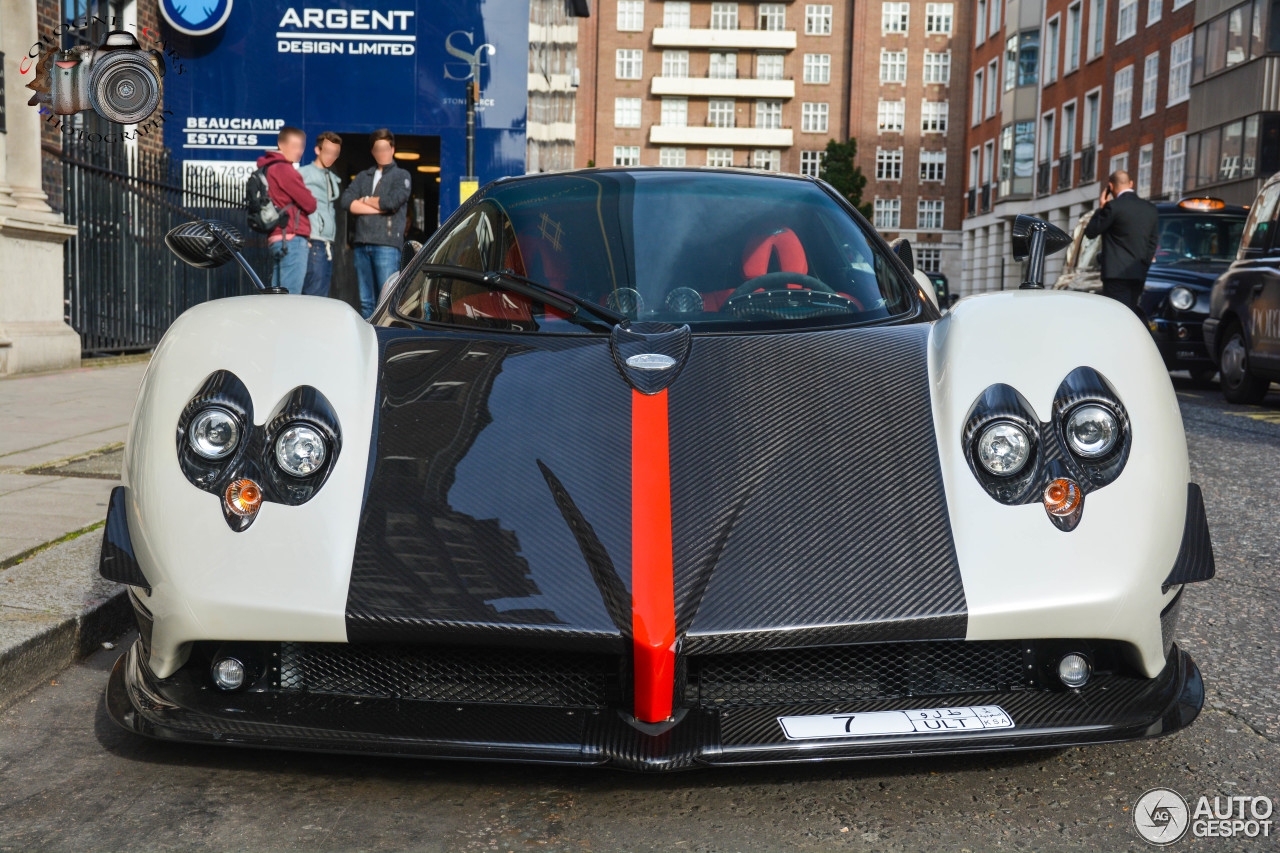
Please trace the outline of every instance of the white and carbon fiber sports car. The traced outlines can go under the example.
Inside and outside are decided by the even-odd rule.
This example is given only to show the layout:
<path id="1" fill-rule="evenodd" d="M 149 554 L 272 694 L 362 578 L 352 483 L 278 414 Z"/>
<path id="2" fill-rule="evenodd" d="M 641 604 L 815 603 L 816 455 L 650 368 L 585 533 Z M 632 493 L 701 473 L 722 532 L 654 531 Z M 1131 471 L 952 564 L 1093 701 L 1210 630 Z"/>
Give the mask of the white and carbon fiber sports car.
<path id="1" fill-rule="evenodd" d="M 1041 289 L 1044 255 L 1067 244 L 1065 233 L 1025 216 L 1014 223 L 1014 257 L 1029 257 L 1024 289 L 972 297 L 942 315 L 913 279 L 909 245 L 891 250 L 838 192 L 812 179 L 725 170 L 623 169 L 537 175 L 492 182 L 455 213 L 389 284 L 370 323 L 336 300 L 267 292 L 203 304 L 181 316 L 156 350 L 139 394 L 120 486 L 112 495 L 100 571 L 128 586 L 140 635 L 115 666 L 106 692 L 109 714 L 129 731 L 164 739 L 272 747 L 619 766 L 640 769 L 1064 746 L 1162 735 L 1190 724 L 1204 702 L 1200 672 L 1171 638 L 1185 584 L 1214 575 L 1201 492 L 1190 481 L 1184 432 L 1170 379 L 1148 332 L 1127 308 L 1099 296 Z M 170 232 L 169 245 L 191 264 L 243 263 L 232 228 L 197 221 Z"/>

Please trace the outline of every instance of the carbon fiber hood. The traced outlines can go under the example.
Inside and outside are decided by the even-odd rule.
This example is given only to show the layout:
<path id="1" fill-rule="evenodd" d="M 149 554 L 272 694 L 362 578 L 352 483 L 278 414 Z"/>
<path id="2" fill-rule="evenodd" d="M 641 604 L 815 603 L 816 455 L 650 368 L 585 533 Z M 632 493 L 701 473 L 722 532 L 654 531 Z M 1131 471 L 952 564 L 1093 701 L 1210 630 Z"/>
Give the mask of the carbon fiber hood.
<path id="1" fill-rule="evenodd" d="M 684 368 L 669 390 L 670 508 L 676 629 L 685 653 L 851 641 L 965 637 L 965 601 L 943 493 L 929 397 L 926 354 L 929 326 L 923 325 L 764 335 L 694 336 Z M 623 380 L 604 336 L 483 335 L 378 329 L 382 357 L 374 442 L 348 597 L 347 624 L 350 641 L 492 642 L 623 649 L 632 625 L 632 388 Z"/>

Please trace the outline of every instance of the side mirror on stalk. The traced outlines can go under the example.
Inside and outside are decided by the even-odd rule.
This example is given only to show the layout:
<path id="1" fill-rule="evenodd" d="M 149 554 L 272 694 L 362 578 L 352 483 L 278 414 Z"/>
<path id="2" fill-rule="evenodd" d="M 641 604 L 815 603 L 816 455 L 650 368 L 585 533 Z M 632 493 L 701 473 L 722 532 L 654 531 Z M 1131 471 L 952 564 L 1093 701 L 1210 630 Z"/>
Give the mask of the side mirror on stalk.
<path id="1" fill-rule="evenodd" d="M 1027 261 L 1026 279 L 1020 284 L 1020 289 L 1043 289 L 1045 285 L 1044 280 L 1044 266 L 1046 257 L 1067 247 L 1071 242 L 1071 237 L 1056 226 L 1031 216 L 1023 214 L 1016 217 L 1012 227 L 1011 242 L 1014 261 Z"/>
<path id="2" fill-rule="evenodd" d="M 176 256 L 193 267 L 205 269 L 218 267 L 233 259 L 241 266 L 259 291 L 273 293 L 286 293 L 285 288 L 267 287 L 241 254 L 244 241 L 239 231 L 228 223 L 217 221 L 207 221 L 199 219 L 177 225 L 165 235 L 165 243 Z"/>
<path id="3" fill-rule="evenodd" d="M 890 243 L 890 247 L 907 268 L 909 272 L 914 273 L 916 270 L 914 259 L 914 253 L 908 238 L 898 237 Z"/>

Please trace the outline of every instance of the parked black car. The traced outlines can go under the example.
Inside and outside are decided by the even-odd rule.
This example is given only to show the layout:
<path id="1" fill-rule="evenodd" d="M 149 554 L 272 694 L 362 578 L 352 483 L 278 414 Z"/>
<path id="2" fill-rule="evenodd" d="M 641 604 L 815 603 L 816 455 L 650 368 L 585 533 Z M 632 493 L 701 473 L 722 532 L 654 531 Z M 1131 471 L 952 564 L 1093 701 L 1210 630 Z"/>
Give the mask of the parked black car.
<path id="1" fill-rule="evenodd" d="M 1188 370 L 1198 383 L 1209 383 L 1218 368 L 1204 342 L 1202 324 L 1209 313 L 1209 294 L 1214 281 L 1235 258 L 1250 209 L 1213 198 L 1186 198 L 1178 202 L 1159 203 L 1159 243 L 1139 304 L 1147 318 L 1150 330 L 1169 370 Z M 1083 231 L 1092 211 L 1080 217 L 1066 263 L 1055 287 L 1095 291 L 1101 287 L 1098 259 L 1099 240 L 1084 238 Z"/>
<path id="2" fill-rule="evenodd" d="M 1280 269 L 1280 240 L 1275 237 L 1280 217 L 1280 173 L 1271 177 L 1263 187 L 1250 211 L 1236 261 L 1218 278 L 1211 291 L 1209 316 L 1204 322 L 1205 343 L 1221 373 L 1221 388 L 1228 401 L 1239 403 L 1256 403 L 1266 395 L 1271 381 L 1280 381 Z"/>

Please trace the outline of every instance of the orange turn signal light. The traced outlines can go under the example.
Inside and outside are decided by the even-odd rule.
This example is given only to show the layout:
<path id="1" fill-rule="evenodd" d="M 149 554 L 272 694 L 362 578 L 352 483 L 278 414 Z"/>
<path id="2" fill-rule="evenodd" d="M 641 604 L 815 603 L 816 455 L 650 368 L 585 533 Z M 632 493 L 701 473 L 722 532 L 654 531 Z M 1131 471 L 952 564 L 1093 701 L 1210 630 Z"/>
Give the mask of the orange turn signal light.
<path id="1" fill-rule="evenodd" d="M 1058 478 L 1049 483 L 1043 494 L 1043 500 L 1045 508 L 1051 515 L 1060 516 L 1070 515 L 1080 506 L 1082 495 L 1079 486 L 1072 480 L 1068 478 Z"/>
<path id="2" fill-rule="evenodd" d="M 247 479 L 238 479 L 231 483 L 225 494 L 225 503 L 229 511 L 239 516 L 245 517 L 255 515 L 259 508 L 262 500 L 261 488 L 254 481 Z"/>

